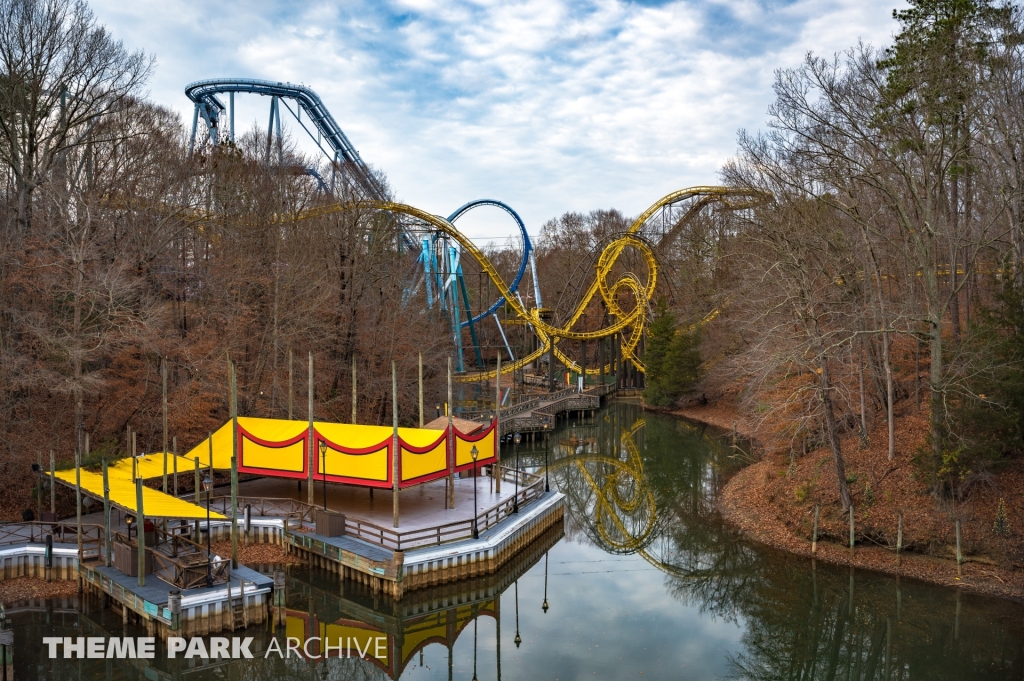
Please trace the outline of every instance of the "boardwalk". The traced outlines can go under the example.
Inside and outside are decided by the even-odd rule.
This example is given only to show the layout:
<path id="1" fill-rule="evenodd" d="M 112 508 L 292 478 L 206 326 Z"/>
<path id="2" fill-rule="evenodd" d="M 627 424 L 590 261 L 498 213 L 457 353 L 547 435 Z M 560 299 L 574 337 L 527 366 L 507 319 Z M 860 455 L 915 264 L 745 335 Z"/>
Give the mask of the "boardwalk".
<path id="1" fill-rule="evenodd" d="M 616 390 L 614 383 L 587 387 L 582 393 L 573 388 L 568 388 L 552 393 L 537 396 L 513 406 L 501 409 L 500 437 L 515 432 L 526 434 L 553 429 L 559 414 L 593 411 L 601 407 L 601 398 Z M 487 421 L 489 414 L 484 412 L 473 412 L 461 415 L 465 418 Z"/>

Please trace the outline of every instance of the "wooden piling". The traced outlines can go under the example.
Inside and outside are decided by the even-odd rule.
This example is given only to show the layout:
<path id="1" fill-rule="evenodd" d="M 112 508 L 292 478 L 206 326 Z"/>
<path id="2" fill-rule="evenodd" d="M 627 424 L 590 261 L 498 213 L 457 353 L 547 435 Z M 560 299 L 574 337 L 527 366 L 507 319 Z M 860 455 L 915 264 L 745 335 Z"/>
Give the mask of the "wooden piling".
<path id="1" fill-rule="evenodd" d="M 900 567 L 901 563 L 902 550 L 903 546 L 903 514 L 901 511 L 898 515 L 898 528 L 896 552 L 897 556 L 897 567 Z"/>
<path id="2" fill-rule="evenodd" d="M 962 564 L 963 560 L 961 544 L 961 522 L 959 518 L 955 520 L 956 543 L 957 575 L 957 579 L 962 578 Z"/>
<path id="3" fill-rule="evenodd" d="M 855 538 L 855 513 L 854 506 L 851 502 L 849 509 L 849 545 L 852 557 L 854 552 Z"/>
<path id="4" fill-rule="evenodd" d="M 812 539 L 812 554 L 816 554 L 818 536 L 819 518 L 820 506 L 815 504 L 814 517 Z"/>

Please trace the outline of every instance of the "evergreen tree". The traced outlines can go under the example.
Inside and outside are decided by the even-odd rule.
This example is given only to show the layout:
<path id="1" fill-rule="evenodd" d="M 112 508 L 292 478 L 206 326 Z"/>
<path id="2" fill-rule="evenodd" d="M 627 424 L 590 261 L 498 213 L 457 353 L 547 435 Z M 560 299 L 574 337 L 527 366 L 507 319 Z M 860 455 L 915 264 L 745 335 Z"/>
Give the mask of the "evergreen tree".
<path id="1" fill-rule="evenodd" d="M 653 406 L 669 406 L 696 384 L 700 377 L 700 357 L 697 333 L 677 329 L 676 320 L 663 298 L 656 303 L 654 318 L 648 328 L 648 336 L 645 356 L 647 384 L 644 396 L 647 403 Z"/>

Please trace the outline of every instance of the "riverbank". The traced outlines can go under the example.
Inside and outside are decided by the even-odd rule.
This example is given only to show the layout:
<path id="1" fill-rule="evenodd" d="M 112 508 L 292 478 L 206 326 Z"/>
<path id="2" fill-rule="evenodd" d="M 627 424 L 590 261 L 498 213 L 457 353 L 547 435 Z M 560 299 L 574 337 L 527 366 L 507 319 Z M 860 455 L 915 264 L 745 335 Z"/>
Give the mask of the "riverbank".
<path id="1" fill-rule="evenodd" d="M 975 489 L 970 499 L 957 505 L 939 505 L 918 479 L 914 456 L 925 443 L 927 416 L 905 403 L 898 412 L 896 458 L 888 461 L 885 424 L 871 433 L 866 447 L 855 435 L 843 439 L 842 446 L 854 508 L 856 543 L 852 555 L 849 546 L 849 515 L 841 512 L 831 451 L 822 448 L 791 458 L 788 452 L 767 452 L 726 482 L 718 505 L 724 517 L 753 541 L 810 558 L 815 505 L 820 507 L 818 548 L 814 557 L 820 561 L 922 580 L 926 582 L 1024 601 L 1024 535 L 1020 527 L 1024 514 L 1024 462 L 1011 462 L 985 485 Z M 732 431 L 756 441 L 757 431 L 729 400 L 673 411 L 676 415 Z M 957 576 L 955 519 L 961 519 L 963 564 Z M 1004 504 L 1008 527 L 1005 534 L 997 534 L 993 528 L 1000 501 Z M 904 551 L 898 566 L 895 551 L 900 513 L 904 519 Z"/>

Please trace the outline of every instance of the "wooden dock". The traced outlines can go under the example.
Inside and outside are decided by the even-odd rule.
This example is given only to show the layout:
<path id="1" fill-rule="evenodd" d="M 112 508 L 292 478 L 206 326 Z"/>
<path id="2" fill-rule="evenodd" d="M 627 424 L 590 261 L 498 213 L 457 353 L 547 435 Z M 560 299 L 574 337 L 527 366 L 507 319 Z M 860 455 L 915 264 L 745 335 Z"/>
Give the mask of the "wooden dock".
<path id="1" fill-rule="evenodd" d="M 618 390 L 617 386 L 611 382 L 601 385 L 591 386 L 580 392 L 575 388 L 567 388 L 551 393 L 538 395 L 513 406 L 501 408 L 499 435 L 504 436 L 517 432 L 527 435 L 554 429 L 559 417 L 575 413 L 585 413 L 590 414 L 600 408 L 602 399 Z M 463 418 L 484 422 L 489 418 L 490 412 L 482 411 L 459 414 Z"/>

